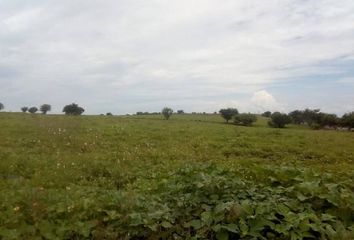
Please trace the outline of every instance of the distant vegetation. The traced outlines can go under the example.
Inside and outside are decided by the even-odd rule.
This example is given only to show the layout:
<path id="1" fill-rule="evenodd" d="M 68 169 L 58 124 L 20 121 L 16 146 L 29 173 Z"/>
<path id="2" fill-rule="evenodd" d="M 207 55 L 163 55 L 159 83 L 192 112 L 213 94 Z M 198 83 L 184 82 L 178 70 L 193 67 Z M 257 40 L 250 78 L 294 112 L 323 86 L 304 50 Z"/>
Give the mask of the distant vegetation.
<path id="1" fill-rule="evenodd" d="M 33 114 L 37 112 L 38 110 L 38 108 L 36 107 L 31 107 L 28 109 L 28 113 L 29 112 Z"/>
<path id="2" fill-rule="evenodd" d="M 63 112 L 67 115 L 81 115 L 85 110 L 77 104 L 73 103 L 69 105 L 67 105 L 63 108 Z"/>
<path id="3" fill-rule="evenodd" d="M 257 119 L 256 115 L 248 113 L 243 113 L 241 114 L 236 114 L 234 117 L 234 123 L 238 125 L 249 126 L 250 126 L 257 121 Z"/>
<path id="4" fill-rule="evenodd" d="M 238 110 L 235 108 L 228 108 L 224 109 L 221 109 L 219 112 L 223 118 L 224 118 L 227 123 L 236 115 L 238 114 Z"/>
<path id="5" fill-rule="evenodd" d="M 25 106 L 21 108 L 21 110 L 24 114 L 25 113 L 27 112 L 29 108 Z"/>
<path id="6" fill-rule="evenodd" d="M 49 111 L 51 111 L 51 105 L 47 104 L 44 104 L 40 106 L 40 111 L 44 114 L 45 114 Z"/>
<path id="7" fill-rule="evenodd" d="M 268 123 L 269 126 L 279 128 L 283 128 L 288 124 L 290 124 L 292 120 L 291 117 L 286 114 L 284 114 L 279 112 L 275 112 L 271 114 L 271 119 Z"/>
<path id="8" fill-rule="evenodd" d="M 164 107 L 161 112 L 166 120 L 167 120 L 172 116 L 173 112 L 173 111 L 172 109 L 168 107 Z"/>
<path id="9" fill-rule="evenodd" d="M 260 115 L 269 119 L 268 124 L 270 127 L 279 128 L 283 128 L 290 124 L 305 125 L 313 129 L 332 129 L 349 130 L 354 128 L 354 112 L 345 113 L 342 117 L 339 117 L 335 114 L 321 112 L 320 109 L 306 109 L 302 110 L 293 110 L 289 114 L 277 112 L 266 111 Z M 237 125 L 250 126 L 256 122 L 256 115 L 249 113 L 239 113 L 238 108 L 224 108 L 219 110 L 219 113 L 226 123 L 232 120 L 233 124 Z M 75 103 L 71 103 L 73 104 L 67 105 L 63 108 L 63 112 L 67 115 L 80 115 L 86 110 Z M 50 104 L 44 104 L 39 107 L 41 108 L 34 107 L 30 107 L 25 106 L 21 108 L 22 113 L 35 113 L 39 110 L 44 114 L 47 114 L 52 108 Z M 136 115 L 162 115 L 167 121 L 174 112 L 171 108 L 166 107 L 160 112 L 146 112 L 140 111 L 136 112 Z M 180 115 L 183 114 L 189 114 L 180 108 L 176 113 Z M 191 112 L 192 115 L 201 114 L 206 115 L 211 113 L 201 112 Z M 4 104 L 0 102 L 0 111 L 4 109 Z M 107 111 L 106 116 L 112 116 L 113 114 Z M 217 112 L 212 113 L 216 116 Z"/>

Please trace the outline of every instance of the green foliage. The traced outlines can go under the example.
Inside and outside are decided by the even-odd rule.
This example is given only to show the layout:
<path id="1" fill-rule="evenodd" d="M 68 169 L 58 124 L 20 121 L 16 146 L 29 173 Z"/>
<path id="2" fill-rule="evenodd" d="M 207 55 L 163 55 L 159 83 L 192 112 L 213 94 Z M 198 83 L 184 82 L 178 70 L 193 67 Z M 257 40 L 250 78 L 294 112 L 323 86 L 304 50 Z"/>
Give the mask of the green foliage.
<path id="1" fill-rule="evenodd" d="M 342 126 L 344 126 L 350 128 L 354 128 L 354 112 L 350 112 L 352 113 L 347 113 L 342 116 L 341 121 Z"/>
<path id="2" fill-rule="evenodd" d="M 332 127 L 337 126 L 339 121 L 336 115 L 334 114 L 323 113 L 318 109 L 313 110 L 309 109 L 302 110 L 304 111 L 297 110 L 290 112 L 289 115 L 291 118 L 293 123 L 298 124 L 302 124 L 306 123 L 313 129 L 320 129 L 326 126 Z"/>
<path id="3" fill-rule="evenodd" d="M 78 106 L 78 104 L 73 103 L 69 105 L 67 105 L 63 108 L 63 112 L 67 115 L 80 115 L 85 111 L 82 107 Z"/>
<path id="4" fill-rule="evenodd" d="M 4 109 L 5 107 L 3 103 L 0 103 L 0 111 Z"/>
<path id="5" fill-rule="evenodd" d="M 37 112 L 38 110 L 38 108 L 36 107 L 31 107 L 28 109 L 28 113 L 29 112 L 33 114 Z"/>
<path id="6" fill-rule="evenodd" d="M 166 107 L 164 107 L 161 112 L 162 112 L 162 114 L 167 121 L 172 115 L 173 113 L 173 110 L 170 108 Z"/>
<path id="7" fill-rule="evenodd" d="M 21 108 L 21 110 L 24 114 L 25 113 L 27 112 L 29 108 L 24 106 L 24 107 Z"/>
<path id="8" fill-rule="evenodd" d="M 51 105 L 47 104 L 44 104 L 40 106 L 40 111 L 44 114 L 45 114 L 49 111 L 51 111 Z"/>
<path id="9" fill-rule="evenodd" d="M 271 119 L 268 123 L 271 127 L 280 128 L 284 128 L 287 124 L 291 123 L 291 118 L 286 114 L 284 114 L 279 112 L 275 112 L 271 115 Z"/>
<path id="10" fill-rule="evenodd" d="M 235 108 L 226 108 L 228 109 L 223 109 L 219 110 L 219 112 L 223 118 L 224 118 L 227 123 L 236 115 L 238 114 L 238 110 Z"/>
<path id="11" fill-rule="evenodd" d="M 243 114 L 239 114 L 235 115 L 234 119 L 234 123 L 238 125 L 249 126 L 250 126 L 255 122 L 257 121 L 257 117 L 253 114 L 247 113 L 241 113 Z"/>
<path id="12" fill-rule="evenodd" d="M 114 115 L 110 112 L 106 113 L 106 116 L 112 116 Z"/>
<path id="13" fill-rule="evenodd" d="M 184 110 L 177 110 L 177 114 L 184 114 Z"/>
<path id="14" fill-rule="evenodd" d="M 265 117 L 270 118 L 272 114 L 270 111 L 267 111 L 263 113 L 262 116 Z"/>
<path id="15" fill-rule="evenodd" d="M 159 115 L 113 117 L 83 116 L 79 118 L 71 117 L 0 113 L 0 239 L 212 239 L 353 239 L 354 217 L 354 166 L 353 134 L 333 131 L 313 131 L 293 125 L 285 130 L 266 127 L 266 119 L 260 118 L 252 128 L 226 125 L 218 115 L 176 115 L 173 122 L 161 121 Z"/>

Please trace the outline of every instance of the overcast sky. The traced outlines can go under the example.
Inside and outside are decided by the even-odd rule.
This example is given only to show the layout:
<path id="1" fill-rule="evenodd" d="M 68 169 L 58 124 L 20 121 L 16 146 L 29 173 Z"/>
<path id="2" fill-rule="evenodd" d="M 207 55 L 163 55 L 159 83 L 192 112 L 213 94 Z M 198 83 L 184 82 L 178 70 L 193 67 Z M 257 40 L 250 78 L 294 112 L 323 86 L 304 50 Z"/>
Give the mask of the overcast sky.
<path id="1" fill-rule="evenodd" d="M 52 104 L 53 112 L 60 113 L 64 105 L 74 102 L 85 108 L 87 114 L 111 112 L 115 114 L 133 113 L 137 111 L 160 111 L 162 107 L 169 106 L 176 110 L 213 112 L 223 107 L 235 107 L 242 111 L 261 112 L 267 110 L 287 111 L 299 108 L 320 108 L 324 111 L 340 114 L 354 110 L 354 0 L 145 0 L 60 0 L 0 0 L 0 100 L 8 111 L 18 111 L 23 106 L 38 106 L 44 103 Z"/>

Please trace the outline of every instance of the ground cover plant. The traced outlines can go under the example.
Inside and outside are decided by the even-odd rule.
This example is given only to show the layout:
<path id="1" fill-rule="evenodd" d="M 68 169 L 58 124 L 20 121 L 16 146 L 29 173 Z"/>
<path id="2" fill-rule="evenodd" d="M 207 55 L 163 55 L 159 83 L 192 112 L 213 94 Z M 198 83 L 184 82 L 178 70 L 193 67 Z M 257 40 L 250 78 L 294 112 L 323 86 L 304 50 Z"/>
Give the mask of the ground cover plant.
<path id="1" fill-rule="evenodd" d="M 218 114 L 175 114 L 166 122 L 162 115 L 116 116 L 61 116 L 29 114 L 0 113 L 0 239 L 353 239 L 354 223 L 354 158 L 354 133 L 322 130 L 314 131 L 304 126 L 289 125 L 284 129 L 268 128 L 267 119 L 260 116 L 252 128 L 225 123 Z"/>

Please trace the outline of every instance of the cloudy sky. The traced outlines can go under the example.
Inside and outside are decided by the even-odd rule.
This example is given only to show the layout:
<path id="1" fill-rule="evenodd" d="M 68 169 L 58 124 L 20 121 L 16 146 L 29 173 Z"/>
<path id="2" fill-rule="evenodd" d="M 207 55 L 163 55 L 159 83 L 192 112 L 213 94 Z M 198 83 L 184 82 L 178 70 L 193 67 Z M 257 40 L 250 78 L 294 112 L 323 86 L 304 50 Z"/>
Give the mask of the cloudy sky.
<path id="1" fill-rule="evenodd" d="M 0 0 L 0 100 L 8 111 L 18 111 L 23 106 L 37 106 L 44 103 L 52 104 L 54 112 L 60 113 L 64 105 L 75 102 L 85 108 L 88 114 L 111 112 L 116 114 L 131 113 L 138 111 L 158 111 L 166 105 L 176 110 L 212 112 L 223 107 L 236 107 L 243 111 L 261 112 L 265 110 L 287 111 L 304 107 L 320 108 L 324 111 L 340 114 L 354 110 L 354 0 L 179 0 L 60 0 Z"/>

